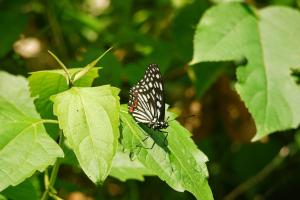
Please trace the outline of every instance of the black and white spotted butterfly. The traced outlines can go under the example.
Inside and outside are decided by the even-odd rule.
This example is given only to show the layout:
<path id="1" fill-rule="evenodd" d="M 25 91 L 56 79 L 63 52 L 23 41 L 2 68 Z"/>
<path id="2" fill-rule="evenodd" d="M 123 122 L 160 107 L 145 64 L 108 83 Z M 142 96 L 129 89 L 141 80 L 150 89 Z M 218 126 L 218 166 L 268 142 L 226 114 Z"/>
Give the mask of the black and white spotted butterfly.
<path id="1" fill-rule="evenodd" d="M 165 106 L 164 91 L 164 87 L 162 77 L 157 64 L 150 64 L 146 71 L 144 76 L 136 85 L 131 88 L 129 92 L 129 96 L 128 109 L 137 122 L 145 124 L 150 128 L 156 130 L 166 129 L 169 125 L 167 121 L 165 121 Z"/>

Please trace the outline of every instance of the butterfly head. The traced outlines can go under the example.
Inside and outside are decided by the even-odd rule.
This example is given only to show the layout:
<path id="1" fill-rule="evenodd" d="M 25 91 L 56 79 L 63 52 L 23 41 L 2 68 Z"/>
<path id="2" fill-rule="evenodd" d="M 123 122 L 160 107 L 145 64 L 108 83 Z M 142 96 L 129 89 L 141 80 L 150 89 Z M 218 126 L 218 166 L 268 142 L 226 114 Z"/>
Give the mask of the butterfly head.
<path id="1" fill-rule="evenodd" d="M 169 125 L 167 121 L 158 121 L 160 122 L 151 123 L 150 122 L 149 127 L 155 130 L 166 129 Z"/>

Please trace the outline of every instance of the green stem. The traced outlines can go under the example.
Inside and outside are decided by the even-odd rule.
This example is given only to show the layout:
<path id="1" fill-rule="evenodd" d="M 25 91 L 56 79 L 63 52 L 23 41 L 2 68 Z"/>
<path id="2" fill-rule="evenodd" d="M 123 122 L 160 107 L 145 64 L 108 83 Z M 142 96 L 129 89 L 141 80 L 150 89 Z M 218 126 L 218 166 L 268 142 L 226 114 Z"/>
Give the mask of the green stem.
<path id="1" fill-rule="evenodd" d="M 43 123 L 47 123 L 58 124 L 58 120 L 47 119 L 43 119 L 42 121 Z"/>
<path id="2" fill-rule="evenodd" d="M 49 197 L 50 196 L 55 200 L 63 200 L 63 199 L 55 195 L 56 194 L 49 193 Z"/>
<path id="3" fill-rule="evenodd" d="M 232 200 L 237 199 L 238 195 L 239 196 L 257 184 L 263 180 L 269 175 L 277 168 L 282 164 L 285 158 L 288 154 L 282 154 L 281 152 L 284 148 L 288 151 L 286 152 L 290 152 L 290 150 L 289 146 L 285 146 L 287 147 L 283 147 L 279 153 L 275 156 L 271 162 L 266 165 L 263 169 L 254 176 L 237 186 L 237 187 L 224 197 L 224 200 Z"/>
<path id="4" fill-rule="evenodd" d="M 51 176 L 50 177 L 49 183 L 45 185 L 45 190 L 42 196 L 41 200 L 47 200 L 49 196 L 53 196 L 52 192 L 57 176 L 60 165 L 60 161 L 58 158 L 55 163 L 51 172 Z M 59 134 L 59 146 L 61 146 L 63 140 L 62 131 L 60 131 Z M 49 181 L 44 181 L 47 182 Z M 47 176 L 46 178 L 48 178 Z"/>
<path id="5" fill-rule="evenodd" d="M 73 81 L 71 77 L 71 75 L 68 70 L 67 68 L 61 60 L 53 53 L 49 50 L 48 49 L 48 53 L 55 59 L 65 72 L 67 76 L 68 80 L 68 84 L 71 85 L 73 85 Z"/>
<path id="6" fill-rule="evenodd" d="M 44 0 L 45 12 L 47 19 L 48 19 L 50 31 L 52 32 L 53 40 L 55 46 L 58 50 L 61 55 L 65 58 L 68 56 L 67 47 L 66 49 L 65 41 L 63 35 L 63 31 L 62 33 L 61 27 L 57 18 L 55 5 L 55 1 L 48 0 Z"/>

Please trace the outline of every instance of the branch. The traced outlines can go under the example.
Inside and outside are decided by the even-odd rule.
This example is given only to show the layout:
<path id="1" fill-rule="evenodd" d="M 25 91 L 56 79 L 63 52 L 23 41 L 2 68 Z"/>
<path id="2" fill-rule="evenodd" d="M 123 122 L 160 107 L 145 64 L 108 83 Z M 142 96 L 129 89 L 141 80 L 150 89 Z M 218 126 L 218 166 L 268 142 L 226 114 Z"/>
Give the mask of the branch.
<path id="1" fill-rule="evenodd" d="M 237 199 L 238 196 L 244 193 L 251 188 L 260 182 L 264 179 L 283 163 L 284 159 L 289 155 L 290 151 L 290 147 L 291 145 L 287 146 L 285 146 L 281 148 L 278 154 L 274 157 L 272 161 L 268 164 L 259 172 L 254 176 L 250 178 L 244 182 L 237 186 L 237 187 L 224 197 L 224 200 L 232 200 Z"/>

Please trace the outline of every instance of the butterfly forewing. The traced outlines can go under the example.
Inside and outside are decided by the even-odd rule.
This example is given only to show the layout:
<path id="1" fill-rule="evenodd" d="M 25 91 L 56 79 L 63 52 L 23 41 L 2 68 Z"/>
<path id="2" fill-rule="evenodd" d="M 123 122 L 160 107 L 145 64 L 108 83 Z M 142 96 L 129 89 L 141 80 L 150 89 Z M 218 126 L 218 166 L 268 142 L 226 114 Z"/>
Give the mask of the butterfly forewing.
<path id="1" fill-rule="evenodd" d="M 164 90 L 162 77 L 157 65 L 152 63 L 147 69 L 143 78 L 139 81 L 137 85 L 131 88 L 129 93 L 130 97 L 128 103 L 129 111 L 138 122 L 148 124 L 148 126 L 154 129 L 158 129 L 165 128 L 169 125 L 164 121 L 165 115 L 165 109 Z"/>

